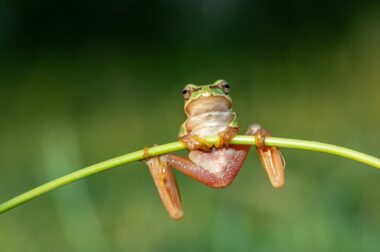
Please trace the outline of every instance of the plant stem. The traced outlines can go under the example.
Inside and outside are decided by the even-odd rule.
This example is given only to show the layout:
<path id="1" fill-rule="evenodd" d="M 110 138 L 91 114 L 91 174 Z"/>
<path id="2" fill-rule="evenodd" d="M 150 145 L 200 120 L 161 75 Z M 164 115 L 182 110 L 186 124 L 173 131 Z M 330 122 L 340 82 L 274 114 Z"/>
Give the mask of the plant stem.
<path id="1" fill-rule="evenodd" d="M 0 214 L 4 213 L 26 202 L 53 190 L 68 184 L 103 171 L 128 163 L 133 161 L 142 160 L 144 157 L 144 151 L 140 150 L 99 163 L 87 167 L 66 175 L 37 187 L 19 195 L 5 202 L 0 205 Z M 267 137 L 265 140 L 265 144 L 269 146 L 275 146 L 289 148 L 301 149 L 328 153 L 340 156 L 361 162 L 374 167 L 380 170 L 380 159 L 363 153 L 339 146 L 312 141 L 301 140 L 272 137 Z M 181 142 L 173 142 L 168 144 L 152 147 L 148 149 L 149 157 L 160 155 L 180 150 L 186 148 Z M 238 135 L 232 140 L 231 144 L 239 144 L 254 145 L 255 141 L 254 137 Z M 216 142 L 216 137 L 206 137 L 205 140 L 213 144 Z"/>

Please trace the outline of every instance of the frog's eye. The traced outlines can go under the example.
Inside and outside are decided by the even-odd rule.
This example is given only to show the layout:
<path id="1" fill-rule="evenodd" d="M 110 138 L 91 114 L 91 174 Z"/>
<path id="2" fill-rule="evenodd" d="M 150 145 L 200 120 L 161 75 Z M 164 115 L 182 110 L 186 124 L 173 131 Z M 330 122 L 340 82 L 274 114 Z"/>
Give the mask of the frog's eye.
<path id="1" fill-rule="evenodd" d="M 184 90 L 183 88 L 182 94 L 183 92 L 183 96 L 185 100 L 189 99 L 191 95 L 191 90 L 187 87 L 186 86 Z"/>
<path id="2" fill-rule="evenodd" d="M 230 86 L 227 82 L 223 80 L 223 81 L 220 82 L 218 86 L 219 86 L 222 91 L 226 94 L 229 94 L 230 90 Z"/>
<path id="3" fill-rule="evenodd" d="M 230 92 L 230 88 L 229 84 L 225 84 L 222 89 L 225 94 L 228 94 Z"/>
<path id="4" fill-rule="evenodd" d="M 229 94 L 230 90 L 230 86 L 229 85 L 226 81 L 222 80 L 219 81 L 215 83 L 217 84 L 215 84 L 209 87 L 214 89 L 216 88 L 222 90 L 224 94 Z"/>

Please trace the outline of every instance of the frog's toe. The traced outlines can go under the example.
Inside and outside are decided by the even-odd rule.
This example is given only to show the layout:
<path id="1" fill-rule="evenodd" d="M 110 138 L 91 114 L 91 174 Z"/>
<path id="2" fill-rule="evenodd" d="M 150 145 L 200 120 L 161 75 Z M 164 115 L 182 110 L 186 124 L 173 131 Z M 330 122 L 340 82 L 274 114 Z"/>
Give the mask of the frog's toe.
<path id="1" fill-rule="evenodd" d="M 237 134 L 239 130 L 240 129 L 236 128 L 229 127 L 224 130 L 218 134 L 217 143 L 216 141 L 215 147 L 218 148 L 225 147 L 229 147 L 230 143 L 232 140 Z"/>
<path id="2" fill-rule="evenodd" d="M 187 135 L 179 139 L 185 145 L 187 150 L 191 151 L 198 150 L 209 152 L 212 148 L 212 144 L 211 144 L 205 140 L 200 137 L 196 135 Z"/>

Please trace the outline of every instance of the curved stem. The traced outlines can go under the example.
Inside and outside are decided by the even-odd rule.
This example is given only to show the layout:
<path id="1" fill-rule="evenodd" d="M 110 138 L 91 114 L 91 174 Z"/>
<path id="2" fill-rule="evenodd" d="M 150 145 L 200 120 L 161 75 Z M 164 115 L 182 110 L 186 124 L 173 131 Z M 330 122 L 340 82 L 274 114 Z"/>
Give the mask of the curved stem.
<path id="1" fill-rule="evenodd" d="M 133 161 L 142 160 L 144 157 L 144 151 L 140 150 L 99 163 L 87 167 L 61 177 L 44 184 L 19 195 L 5 202 L 0 205 L 0 214 L 1 214 L 26 202 L 53 190 L 68 184 L 103 171 L 128 163 Z M 380 159 L 363 153 L 339 146 L 312 141 L 301 140 L 272 137 L 267 137 L 265 140 L 265 144 L 269 146 L 275 146 L 289 148 L 301 149 L 328 153 L 340 156 L 361 162 L 374 167 L 380 170 Z M 181 142 L 174 142 L 153 147 L 148 149 L 149 157 L 160 155 L 180 150 L 186 148 Z M 231 144 L 246 144 L 251 145 L 255 144 L 255 139 L 251 136 L 246 136 L 238 135 L 232 140 Z M 216 142 L 216 137 L 206 137 L 205 140 L 213 144 Z"/>

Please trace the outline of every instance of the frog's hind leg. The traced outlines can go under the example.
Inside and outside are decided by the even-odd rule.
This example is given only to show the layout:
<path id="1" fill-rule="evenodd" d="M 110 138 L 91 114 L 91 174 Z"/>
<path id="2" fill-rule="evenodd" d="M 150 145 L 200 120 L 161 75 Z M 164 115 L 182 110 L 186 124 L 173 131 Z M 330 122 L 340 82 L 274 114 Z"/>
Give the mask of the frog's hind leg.
<path id="1" fill-rule="evenodd" d="M 200 182 L 212 188 L 224 188 L 231 184 L 239 171 L 241 166 L 245 159 L 249 149 L 247 146 L 236 145 L 229 148 L 224 148 L 213 150 L 209 153 L 205 153 L 201 151 L 192 151 L 190 154 L 190 158 L 183 157 L 171 154 L 165 155 L 166 162 L 172 167 Z M 196 162 L 192 161 L 196 159 Z"/>
<path id="2" fill-rule="evenodd" d="M 162 201 L 172 219 L 179 220 L 183 217 L 180 194 L 175 176 L 172 169 L 165 160 L 164 156 L 148 158 L 145 162 L 149 167 L 150 172 L 157 188 Z"/>
<path id="3" fill-rule="evenodd" d="M 280 151 L 277 147 L 265 146 L 265 137 L 271 136 L 270 132 L 262 128 L 259 124 L 254 124 L 249 127 L 246 133 L 247 135 L 251 135 L 255 136 L 256 140 L 256 147 L 261 163 L 269 178 L 271 183 L 274 187 L 278 188 L 283 186 L 285 182 L 284 171 L 285 163 L 282 155 Z"/>

